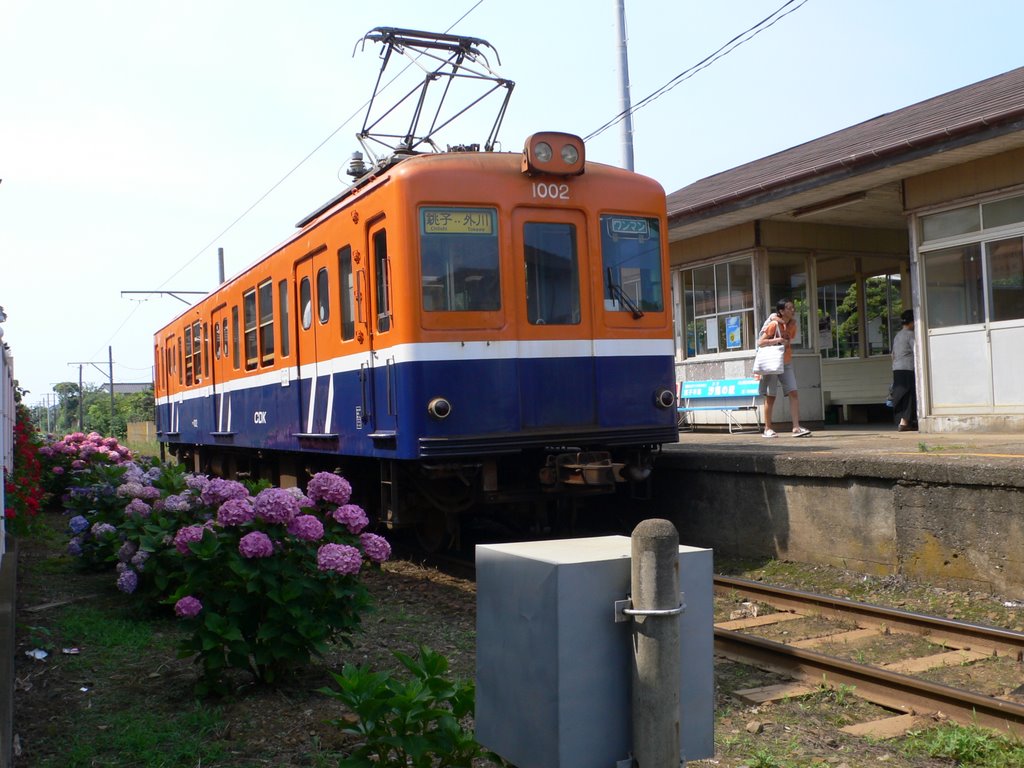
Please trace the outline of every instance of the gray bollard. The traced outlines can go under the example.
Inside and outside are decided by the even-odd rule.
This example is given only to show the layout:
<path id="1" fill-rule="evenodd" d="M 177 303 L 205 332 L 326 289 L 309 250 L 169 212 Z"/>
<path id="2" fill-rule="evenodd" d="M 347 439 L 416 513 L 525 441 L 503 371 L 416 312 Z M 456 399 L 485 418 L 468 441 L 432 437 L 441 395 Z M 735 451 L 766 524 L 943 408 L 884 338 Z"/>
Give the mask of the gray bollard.
<path id="1" fill-rule="evenodd" d="M 675 528 L 668 520 L 654 519 L 641 522 L 631 535 L 631 614 L 633 618 L 632 733 L 634 761 L 639 768 L 677 768 L 680 764 L 680 615 L 682 608 L 679 587 L 679 538 Z"/>

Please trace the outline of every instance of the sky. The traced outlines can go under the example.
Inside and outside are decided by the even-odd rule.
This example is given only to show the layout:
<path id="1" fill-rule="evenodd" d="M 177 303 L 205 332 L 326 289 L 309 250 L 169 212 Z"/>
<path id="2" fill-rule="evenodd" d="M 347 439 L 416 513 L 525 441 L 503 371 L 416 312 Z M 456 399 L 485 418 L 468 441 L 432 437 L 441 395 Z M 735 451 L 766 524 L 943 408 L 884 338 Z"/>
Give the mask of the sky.
<path id="1" fill-rule="evenodd" d="M 617 0 L 450 0 L 446 2 L 313 0 L 0 0 L 0 303 L 7 315 L 3 338 L 13 351 L 15 374 L 30 406 L 40 404 L 59 382 L 106 383 L 112 354 L 114 382 L 151 381 L 152 334 L 187 307 L 171 296 L 132 291 L 210 291 L 218 281 L 217 249 L 224 248 L 227 276 L 243 271 L 291 234 L 295 223 L 346 187 L 345 171 L 379 68 L 380 45 L 358 41 L 379 26 L 454 32 L 487 40 L 497 53 L 491 66 L 516 84 L 498 139 L 504 151 L 520 151 L 527 135 L 545 129 L 588 136 L 621 111 Z M 1013 0 L 791 0 L 780 20 L 633 114 L 634 169 L 659 181 L 668 194 L 703 178 L 1022 65 L 1019 34 L 1024 25 L 1024 4 Z M 630 92 L 634 105 L 782 7 L 787 0 L 625 0 Z M 488 100 L 440 135 L 441 144 L 483 143 L 496 113 Z M 587 160 L 624 166 L 623 133 L 617 125 L 588 142 Z M 401 79 L 387 93 L 404 94 Z"/>

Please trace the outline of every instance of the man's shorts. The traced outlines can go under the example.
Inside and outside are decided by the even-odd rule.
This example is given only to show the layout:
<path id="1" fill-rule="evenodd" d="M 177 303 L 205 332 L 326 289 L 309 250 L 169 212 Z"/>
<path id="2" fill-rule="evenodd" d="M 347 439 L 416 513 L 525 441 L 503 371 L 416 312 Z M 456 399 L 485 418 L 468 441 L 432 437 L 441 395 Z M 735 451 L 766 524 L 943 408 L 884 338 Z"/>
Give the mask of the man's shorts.
<path id="1" fill-rule="evenodd" d="M 797 384 L 792 364 L 785 364 L 783 372 L 777 375 L 774 374 L 762 375 L 759 384 L 759 395 L 763 396 L 770 395 L 774 396 L 778 385 L 782 385 L 783 394 L 787 396 L 792 392 L 797 391 Z"/>

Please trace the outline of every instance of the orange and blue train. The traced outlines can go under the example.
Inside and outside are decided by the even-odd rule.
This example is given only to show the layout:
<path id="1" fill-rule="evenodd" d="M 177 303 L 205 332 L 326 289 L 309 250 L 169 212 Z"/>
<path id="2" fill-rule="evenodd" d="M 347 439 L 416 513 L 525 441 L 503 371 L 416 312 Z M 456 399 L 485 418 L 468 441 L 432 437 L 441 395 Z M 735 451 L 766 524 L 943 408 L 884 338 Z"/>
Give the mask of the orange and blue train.
<path id="1" fill-rule="evenodd" d="M 661 444 L 677 441 L 672 315 L 669 291 L 665 192 L 655 180 L 617 168 L 586 161 L 583 140 L 570 134 L 550 132 L 531 135 L 522 153 L 465 150 L 393 157 L 367 172 L 343 193 L 306 218 L 284 243 L 178 316 L 154 335 L 158 440 L 192 469 L 222 476 L 247 475 L 300 486 L 312 471 L 339 470 L 352 480 L 364 505 L 391 526 L 416 524 L 439 540 L 451 533 L 458 515 L 488 504 L 520 505 L 601 493 L 646 482 Z"/>

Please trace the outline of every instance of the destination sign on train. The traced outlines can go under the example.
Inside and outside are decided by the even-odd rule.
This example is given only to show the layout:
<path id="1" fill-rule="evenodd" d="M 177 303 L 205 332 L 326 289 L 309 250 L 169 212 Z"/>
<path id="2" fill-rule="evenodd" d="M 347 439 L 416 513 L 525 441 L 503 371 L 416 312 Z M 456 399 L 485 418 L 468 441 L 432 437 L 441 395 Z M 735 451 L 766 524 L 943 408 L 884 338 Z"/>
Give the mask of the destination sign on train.
<path id="1" fill-rule="evenodd" d="M 649 237 L 649 228 L 646 219 L 631 217 L 613 217 L 609 219 L 610 234 L 615 235 L 630 235 L 642 237 Z"/>
<path id="2" fill-rule="evenodd" d="M 494 234 L 492 211 L 471 209 L 441 208 L 432 208 L 423 210 L 423 229 L 426 234 Z"/>

